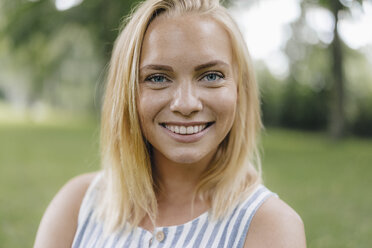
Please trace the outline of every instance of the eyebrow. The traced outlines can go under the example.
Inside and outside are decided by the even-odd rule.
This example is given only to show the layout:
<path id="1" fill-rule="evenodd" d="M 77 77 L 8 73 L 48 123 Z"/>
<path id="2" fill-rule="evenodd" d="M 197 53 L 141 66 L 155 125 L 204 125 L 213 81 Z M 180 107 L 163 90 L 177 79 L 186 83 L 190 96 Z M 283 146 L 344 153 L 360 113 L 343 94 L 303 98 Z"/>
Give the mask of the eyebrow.
<path id="1" fill-rule="evenodd" d="M 208 62 L 195 67 L 194 70 L 194 71 L 198 71 L 204 69 L 216 66 L 217 65 L 219 65 L 227 67 L 228 65 L 228 64 L 220 60 L 215 60 Z"/>
<path id="2" fill-rule="evenodd" d="M 220 60 L 214 60 L 203 64 L 199 65 L 194 68 L 194 71 L 200 71 L 200 70 L 216 66 L 217 65 L 226 66 L 227 68 L 228 64 Z M 173 68 L 171 66 L 156 64 L 148 64 L 150 65 L 146 65 L 139 69 L 141 70 L 148 69 L 164 71 L 168 71 L 173 72 Z"/>
<path id="3" fill-rule="evenodd" d="M 164 71 L 168 71 L 173 72 L 173 71 L 172 67 L 165 65 L 149 64 L 151 65 L 146 65 L 139 69 L 141 70 L 148 69 L 157 70 Z"/>

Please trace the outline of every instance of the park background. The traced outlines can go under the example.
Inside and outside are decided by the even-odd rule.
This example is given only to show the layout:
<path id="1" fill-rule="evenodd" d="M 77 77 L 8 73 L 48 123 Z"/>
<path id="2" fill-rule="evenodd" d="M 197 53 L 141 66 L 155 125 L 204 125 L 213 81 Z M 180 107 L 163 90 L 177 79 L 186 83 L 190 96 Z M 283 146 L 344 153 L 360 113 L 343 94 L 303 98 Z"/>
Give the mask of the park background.
<path id="1" fill-rule="evenodd" d="M 372 184 L 372 0 L 230 0 L 225 3 L 243 31 L 253 58 L 262 96 L 263 119 L 266 127 L 262 136 L 262 153 L 265 184 L 293 207 L 301 216 L 305 224 L 308 247 L 372 247 L 372 199 L 370 192 Z M 121 20 L 138 1 L 124 0 L 0 0 L 0 247 L 28 247 L 32 246 L 41 217 L 51 199 L 67 180 L 81 173 L 97 170 L 99 166 L 99 120 L 107 63 L 110 56 L 113 42 L 118 33 Z"/>

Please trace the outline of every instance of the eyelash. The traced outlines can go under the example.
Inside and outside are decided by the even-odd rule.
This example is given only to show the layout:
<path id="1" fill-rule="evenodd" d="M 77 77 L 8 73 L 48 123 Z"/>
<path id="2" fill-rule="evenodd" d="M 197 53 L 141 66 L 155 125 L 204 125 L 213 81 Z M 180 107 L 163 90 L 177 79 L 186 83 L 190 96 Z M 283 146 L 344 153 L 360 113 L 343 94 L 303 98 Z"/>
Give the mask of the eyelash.
<path id="1" fill-rule="evenodd" d="M 167 79 L 164 75 L 159 74 L 155 74 L 153 75 L 152 75 L 146 78 L 145 81 L 149 81 L 149 82 L 157 84 L 155 83 L 165 83 L 163 82 L 158 82 L 152 81 L 153 79 L 157 77 L 160 78 L 161 78 L 167 81 L 171 81 Z"/>
<path id="2" fill-rule="evenodd" d="M 203 75 L 202 76 L 200 80 L 204 80 L 209 82 L 216 81 L 220 80 L 225 78 L 223 74 L 218 72 L 209 72 Z M 171 81 L 165 76 L 160 74 L 156 74 L 148 76 L 145 80 L 146 81 L 156 84 L 158 84 L 167 82 Z M 212 75 L 218 77 L 214 80 L 210 80 L 210 81 L 205 78 Z M 153 81 L 154 78 L 158 78 L 157 77 L 162 79 L 166 81 L 158 82 Z"/>
<path id="3" fill-rule="evenodd" d="M 201 79 L 203 80 L 204 79 L 209 76 L 214 75 L 212 76 L 217 76 L 218 78 L 214 80 L 211 81 L 217 81 L 221 79 L 224 79 L 224 75 L 222 73 L 216 72 L 209 72 L 205 74 L 204 74 Z M 208 81 L 210 80 L 205 80 Z"/>

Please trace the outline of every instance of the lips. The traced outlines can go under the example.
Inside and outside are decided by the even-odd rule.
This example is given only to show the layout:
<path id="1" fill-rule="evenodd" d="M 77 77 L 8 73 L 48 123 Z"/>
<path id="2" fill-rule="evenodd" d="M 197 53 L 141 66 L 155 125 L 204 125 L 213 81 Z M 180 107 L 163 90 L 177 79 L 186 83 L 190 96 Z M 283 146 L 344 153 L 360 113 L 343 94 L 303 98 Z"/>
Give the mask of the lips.
<path id="1" fill-rule="evenodd" d="M 196 134 L 201 132 L 214 123 L 215 122 L 205 122 L 203 123 L 176 123 L 178 124 L 172 123 L 161 123 L 161 127 L 162 126 L 167 129 L 173 133 L 183 135 L 189 135 Z"/>

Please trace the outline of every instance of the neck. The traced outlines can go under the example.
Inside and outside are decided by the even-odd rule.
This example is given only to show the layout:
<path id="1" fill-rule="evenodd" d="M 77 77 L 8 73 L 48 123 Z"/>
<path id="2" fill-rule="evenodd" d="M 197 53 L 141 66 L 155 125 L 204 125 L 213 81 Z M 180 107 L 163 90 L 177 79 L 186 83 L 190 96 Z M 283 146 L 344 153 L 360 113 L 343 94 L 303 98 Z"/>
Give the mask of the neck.
<path id="1" fill-rule="evenodd" d="M 208 202 L 195 197 L 195 193 L 196 187 L 200 180 L 201 175 L 205 170 L 212 158 L 213 154 L 207 156 L 196 163 L 190 164 L 186 164 L 176 163 L 168 159 L 159 152 L 154 151 L 152 159 L 153 172 L 154 179 L 159 186 L 157 191 L 158 213 L 155 226 L 159 226 L 180 225 L 195 218 L 208 210 L 210 206 Z M 145 217 L 141 225 L 149 230 L 155 228 L 148 218 Z"/>
<path id="2" fill-rule="evenodd" d="M 201 160 L 195 163 L 189 164 L 183 164 L 177 163 L 168 159 L 160 153 L 154 152 L 153 162 L 154 176 L 156 181 L 160 188 L 158 192 L 158 201 L 163 202 L 174 202 L 183 203 L 190 202 L 193 200 L 196 187 L 200 180 L 201 175 L 205 170 L 212 158 L 213 154 L 207 156 Z"/>

